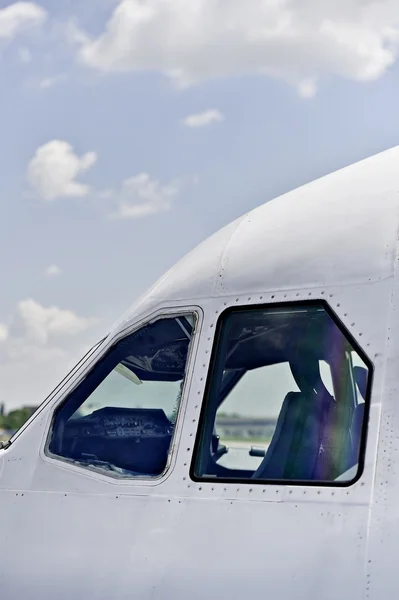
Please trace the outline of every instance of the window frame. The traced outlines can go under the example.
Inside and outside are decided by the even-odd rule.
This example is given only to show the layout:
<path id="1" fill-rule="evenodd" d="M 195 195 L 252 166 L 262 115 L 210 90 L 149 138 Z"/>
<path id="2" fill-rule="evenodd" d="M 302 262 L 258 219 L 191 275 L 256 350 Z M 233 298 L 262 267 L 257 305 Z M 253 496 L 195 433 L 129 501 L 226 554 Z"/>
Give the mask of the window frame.
<path id="1" fill-rule="evenodd" d="M 374 376 L 374 364 L 363 349 L 325 299 L 314 299 L 308 300 L 291 301 L 260 304 L 251 304 L 230 306 L 221 312 L 217 320 L 203 398 L 189 472 L 190 479 L 196 483 L 229 484 L 237 484 L 253 486 L 272 486 L 345 488 L 352 486 L 359 481 L 364 472 L 372 389 Z M 219 350 L 221 346 L 223 327 L 226 319 L 230 314 L 261 310 L 266 311 L 272 309 L 308 308 L 313 306 L 323 308 L 360 357 L 368 369 L 368 378 L 366 392 L 364 400 L 365 405 L 359 449 L 359 457 L 357 473 L 350 481 L 322 481 L 279 479 L 258 479 L 197 476 L 195 472 L 200 456 L 202 435 L 206 422 L 212 382 L 220 367 L 220 355 Z"/>
<path id="2" fill-rule="evenodd" d="M 127 486 L 138 485 L 158 485 L 170 476 L 177 454 L 187 402 L 188 395 L 195 364 L 195 358 L 198 348 L 203 320 L 203 311 L 198 305 L 187 305 L 160 309 L 144 316 L 135 322 L 119 330 L 108 342 L 102 350 L 80 375 L 66 391 L 64 395 L 52 406 L 45 429 L 44 442 L 41 447 L 40 456 L 44 461 L 83 475 L 110 483 Z M 151 477 L 141 476 L 123 477 L 115 473 L 106 471 L 94 466 L 86 466 L 62 456 L 53 454 L 49 448 L 52 436 L 54 423 L 57 412 L 65 404 L 72 393 L 82 384 L 85 379 L 96 367 L 99 361 L 103 359 L 115 345 L 127 337 L 132 335 L 141 329 L 161 319 L 171 319 L 184 315 L 192 315 L 195 321 L 194 332 L 189 348 L 186 364 L 185 377 L 174 429 L 169 449 L 165 468 L 161 474 Z"/>

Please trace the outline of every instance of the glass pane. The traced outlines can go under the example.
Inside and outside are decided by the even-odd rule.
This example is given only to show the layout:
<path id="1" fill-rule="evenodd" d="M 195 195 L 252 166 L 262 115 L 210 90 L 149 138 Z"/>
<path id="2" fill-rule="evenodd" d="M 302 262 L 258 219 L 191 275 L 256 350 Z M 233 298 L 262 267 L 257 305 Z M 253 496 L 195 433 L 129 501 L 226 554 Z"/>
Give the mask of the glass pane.
<path id="1" fill-rule="evenodd" d="M 236 310 L 224 317 L 221 326 L 216 359 L 213 365 L 205 416 L 201 423 L 198 450 L 194 459 L 194 473 L 197 478 L 254 480 L 320 481 L 327 482 L 352 480 L 358 469 L 359 451 L 369 370 L 365 361 L 323 306 L 312 304 L 280 308 Z"/>
<path id="2" fill-rule="evenodd" d="M 285 394 L 292 389 L 298 390 L 297 386 L 287 363 L 282 363 L 257 368 L 247 372 L 236 385 L 219 408 L 216 414 L 215 429 L 221 443 L 228 447 L 228 452 L 221 457 L 218 464 L 232 469 L 249 469 L 256 470 L 263 459 L 259 455 L 259 450 L 266 451 L 272 438 Z M 268 392 L 269 402 L 265 402 L 265 388 Z M 257 448 L 257 454 L 251 453 L 253 447 Z M 244 404 L 242 398 L 246 399 Z"/>
<path id="3" fill-rule="evenodd" d="M 170 448 L 180 403 L 189 349 L 193 332 L 193 319 L 191 315 L 160 319 L 118 342 L 94 368 L 84 381 L 69 397 L 56 414 L 49 448 L 51 453 L 91 468 L 99 468 L 110 473 L 128 477 L 137 476 L 153 477 L 161 475 L 167 466 Z"/>

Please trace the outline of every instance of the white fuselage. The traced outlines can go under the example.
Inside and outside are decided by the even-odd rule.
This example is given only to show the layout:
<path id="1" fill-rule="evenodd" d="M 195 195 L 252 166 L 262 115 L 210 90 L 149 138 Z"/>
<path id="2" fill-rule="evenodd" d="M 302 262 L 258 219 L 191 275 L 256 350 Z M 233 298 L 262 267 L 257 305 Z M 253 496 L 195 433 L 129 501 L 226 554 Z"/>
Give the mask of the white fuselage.
<path id="1" fill-rule="evenodd" d="M 399 318 L 398 311 L 399 293 L 397 232 L 399 224 L 399 147 L 317 181 L 265 205 L 224 228 L 180 262 L 133 307 L 108 336 L 54 392 L 0 454 L 0 592 L 6 598 L 41 600 L 80 598 L 94 599 L 237 599 L 265 597 L 301 600 L 397 600 L 398 506 L 399 491 Z M 364 466 L 359 478 L 351 485 L 284 482 L 198 480 L 192 476 L 193 460 L 219 318 L 228 308 L 287 305 L 311 301 L 327 302 L 341 324 L 372 364 L 372 386 L 368 412 Z M 191 343 L 183 391 L 167 468 L 159 477 L 120 477 L 55 456 L 47 450 L 55 413 L 115 343 L 155 319 L 194 312 L 198 321 Z M 249 457 L 246 444 L 238 441 L 219 463 L 224 466 L 237 455 L 241 469 L 257 469 L 263 458 Z"/>

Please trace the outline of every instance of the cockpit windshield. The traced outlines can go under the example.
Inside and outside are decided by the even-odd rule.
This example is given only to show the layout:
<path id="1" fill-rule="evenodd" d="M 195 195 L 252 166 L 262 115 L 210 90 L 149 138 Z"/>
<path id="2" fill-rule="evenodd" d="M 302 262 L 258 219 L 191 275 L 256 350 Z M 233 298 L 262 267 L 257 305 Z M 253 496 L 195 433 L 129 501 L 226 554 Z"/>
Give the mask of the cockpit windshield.
<path id="1" fill-rule="evenodd" d="M 203 414 L 195 459 L 194 477 L 201 478 L 302 481 L 334 481 L 358 465 L 365 402 L 369 377 L 369 368 L 360 352 L 344 334 L 323 306 L 312 304 L 308 306 L 231 311 L 221 322 L 214 358 L 208 396 Z"/>
<path id="2" fill-rule="evenodd" d="M 109 474 L 127 477 L 139 476 L 152 477 L 161 475 L 167 466 L 184 384 L 188 354 L 193 335 L 195 322 L 192 315 L 158 319 L 116 343 L 96 365 L 81 384 L 68 397 L 55 415 L 49 446 L 50 453 L 82 466 L 104 470 Z"/>

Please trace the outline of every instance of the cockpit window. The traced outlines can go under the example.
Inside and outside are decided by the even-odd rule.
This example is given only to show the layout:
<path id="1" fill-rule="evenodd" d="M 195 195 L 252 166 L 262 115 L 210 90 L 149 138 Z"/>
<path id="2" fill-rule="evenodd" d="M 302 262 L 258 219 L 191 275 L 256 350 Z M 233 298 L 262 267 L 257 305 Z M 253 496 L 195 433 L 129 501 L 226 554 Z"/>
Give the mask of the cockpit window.
<path id="1" fill-rule="evenodd" d="M 220 319 L 191 472 L 194 480 L 266 482 L 349 484 L 360 475 L 364 432 L 370 387 L 372 365 L 346 332 L 336 323 L 330 310 L 322 302 L 281 306 L 228 310 Z"/>
<path id="2" fill-rule="evenodd" d="M 49 453 L 84 467 L 105 471 L 110 475 L 128 477 L 156 477 L 161 475 L 167 467 L 184 383 L 188 355 L 194 331 L 195 318 L 192 314 L 175 317 L 161 318 L 119 341 L 108 352 L 95 366 L 80 385 L 72 392 L 55 414 L 48 449 Z"/>

